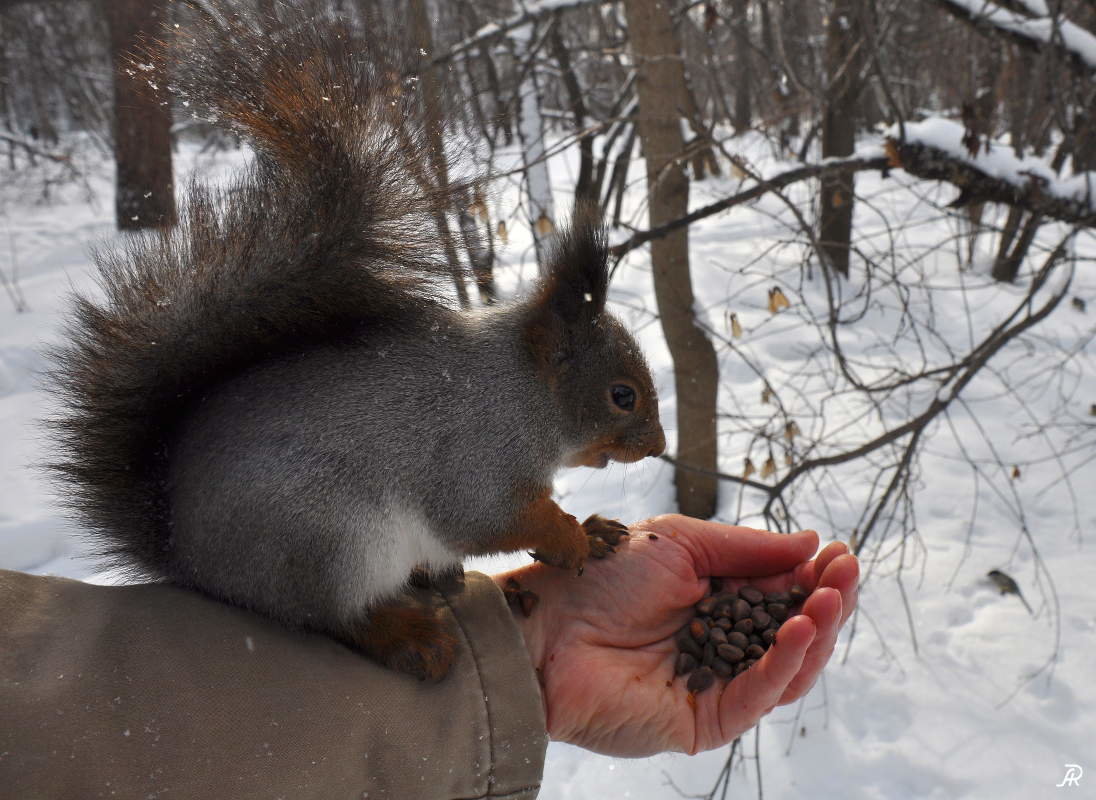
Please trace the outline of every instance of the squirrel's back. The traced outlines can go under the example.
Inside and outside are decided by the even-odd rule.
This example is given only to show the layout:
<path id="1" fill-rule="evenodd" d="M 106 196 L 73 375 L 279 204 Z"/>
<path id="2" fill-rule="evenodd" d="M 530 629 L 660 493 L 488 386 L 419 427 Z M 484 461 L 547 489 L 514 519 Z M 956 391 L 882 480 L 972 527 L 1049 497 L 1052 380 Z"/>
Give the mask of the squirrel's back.
<path id="1" fill-rule="evenodd" d="M 172 513 L 171 576 L 175 581 L 294 622 L 349 614 L 392 594 L 405 584 L 412 566 L 441 572 L 504 535 L 520 498 L 534 487 L 549 484 L 561 454 L 559 413 L 518 345 L 519 338 L 502 313 L 488 327 L 465 315 L 441 315 L 412 336 L 373 331 L 357 340 L 321 346 L 255 366 L 211 391 L 182 422 L 170 447 L 167 492 Z"/>

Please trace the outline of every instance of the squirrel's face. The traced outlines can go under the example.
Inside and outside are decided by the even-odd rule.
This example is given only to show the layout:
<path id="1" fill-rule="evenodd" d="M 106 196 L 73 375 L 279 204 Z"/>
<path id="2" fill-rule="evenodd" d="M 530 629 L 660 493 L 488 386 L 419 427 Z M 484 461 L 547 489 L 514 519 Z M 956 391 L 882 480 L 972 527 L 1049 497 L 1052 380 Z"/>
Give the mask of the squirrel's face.
<path id="1" fill-rule="evenodd" d="M 595 206 L 578 207 L 572 225 L 557 234 L 548 273 L 530 299 L 522 306 L 524 335 L 535 368 L 553 395 L 561 418 L 564 465 L 603 467 L 610 461 L 632 462 L 664 452 L 665 438 L 659 419 L 657 397 L 647 364 L 637 344 L 620 323 L 605 310 L 608 289 L 607 248 L 605 233 L 600 224 Z"/>
<path id="2" fill-rule="evenodd" d="M 665 437 L 659 418 L 657 394 L 647 365 L 636 343 L 619 322 L 604 312 L 592 325 L 585 346 L 575 351 L 570 362 L 561 364 L 555 388 L 569 431 L 565 465 L 603 468 L 611 461 L 630 463 L 661 454 L 665 449 Z"/>

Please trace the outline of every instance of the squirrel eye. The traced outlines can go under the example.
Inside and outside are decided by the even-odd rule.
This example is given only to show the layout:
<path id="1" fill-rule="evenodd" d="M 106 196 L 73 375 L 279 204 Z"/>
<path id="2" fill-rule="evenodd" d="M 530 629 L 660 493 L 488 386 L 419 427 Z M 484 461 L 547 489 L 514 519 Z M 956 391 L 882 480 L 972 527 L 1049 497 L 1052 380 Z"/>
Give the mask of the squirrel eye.
<path id="1" fill-rule="evenodd" d="M 635 407 L 636 397 L 635 391 L 629 386 L 622 384 L 615 384 L 610 387 L 610 393 L 612 401 L 617 407 L 625 411 L 633 411 Z"/>

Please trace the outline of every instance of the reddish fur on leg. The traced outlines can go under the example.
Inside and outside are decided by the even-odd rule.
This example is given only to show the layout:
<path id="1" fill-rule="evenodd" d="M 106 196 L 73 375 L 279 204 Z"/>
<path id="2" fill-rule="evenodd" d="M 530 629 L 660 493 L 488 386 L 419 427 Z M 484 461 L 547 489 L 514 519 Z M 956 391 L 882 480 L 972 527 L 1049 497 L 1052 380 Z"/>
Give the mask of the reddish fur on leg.
<path id="1" fill-rule="evenodd" d="M 483 552 L 507 552 L 519 550 L 535 550 L 534 556 L 545 563 L 567 569 L 580 569 L 589 554 L 589 542 L 583 528 L 572 515 L 566 513 L 553 501 L 546 490 L 526 505 L 505 536 L 485 547 Z"/>
<path id="2" fill-rule="evenodd" d="M 572 515 L 566 513 L 550 498 L 548 490 L 542 490 L 529 501 L 505 535 L 481 547 L 478 553 L 509 552 L 519 550 L 532 550 L 536 559 L 556 567 L 581 570 L 587 558 L 602 558 L 615 551 L 614 546 L 627 536 L 627 527 L 616 521 L 593 515 L 580 525 Z"/>

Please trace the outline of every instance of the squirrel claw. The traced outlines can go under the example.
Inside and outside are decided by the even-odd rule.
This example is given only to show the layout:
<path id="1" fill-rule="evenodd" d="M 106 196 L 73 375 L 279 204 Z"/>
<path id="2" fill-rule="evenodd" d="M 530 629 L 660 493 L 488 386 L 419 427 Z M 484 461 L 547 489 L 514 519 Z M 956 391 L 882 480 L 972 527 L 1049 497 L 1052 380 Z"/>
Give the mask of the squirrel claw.
<path id="1" fill-rule="evenodd" d="M 627 526 L 616 520 L 610 519 L 594 514 L 587 518 L 582 524 L 583 529 L 591 540 L 591 544 L 593 549 L 595 539 L 600 539 L 611 549 L 607 552 L 613 552 L 611 548 L 616 545 L 629 534 Z M 600 557 L 604 557 L 608 553 L 603 551 Z"/>
<path id="2" fill-rule="evenodd" d="M 597 535 L 589 535 L 590 557 L 597 559 L 603 559 L 612 553 L 616 553 L 616 548 L 608 542 L 599 534 Z"/>

